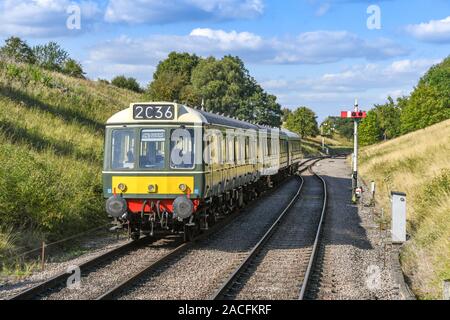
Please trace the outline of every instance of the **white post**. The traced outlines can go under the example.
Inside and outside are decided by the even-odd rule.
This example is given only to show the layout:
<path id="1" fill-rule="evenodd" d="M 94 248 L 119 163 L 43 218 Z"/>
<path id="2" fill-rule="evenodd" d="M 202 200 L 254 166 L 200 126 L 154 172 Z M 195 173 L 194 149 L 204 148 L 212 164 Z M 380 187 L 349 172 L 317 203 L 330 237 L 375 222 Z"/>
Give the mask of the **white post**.
<path id="1" fill-rule="evenodd" d="M 371 184 L 371 197 L 372 195 L 371 201 L 371 205 L 375 205 L 375 198 L 376 186 L 375 181 L 372 181 Z"/>
<path id="2" fill-rule="evenodd" d="M 443 300 L 450 300 L 450 280 L 444 280 L 443 283 Z"/>
<path id="3" fill-rule="evenodd" d="M 358 187 L 358 119 L 354 119 L 354 150 L 353 171 L 352 181 L 353 197 L 353 201 L 356 202 L 356 196 L 355 192 L 357 187 Z M 359 111 L 358 100 L 355 100 L 355 106 L 354 110 L 356 113 Z"/>
<path id="4" fill-rule="evenodd" d="M 392 243 L 402 243 L 406 242 L 406 194 L 401 192 L 391 192 L 392 202 Z"/>

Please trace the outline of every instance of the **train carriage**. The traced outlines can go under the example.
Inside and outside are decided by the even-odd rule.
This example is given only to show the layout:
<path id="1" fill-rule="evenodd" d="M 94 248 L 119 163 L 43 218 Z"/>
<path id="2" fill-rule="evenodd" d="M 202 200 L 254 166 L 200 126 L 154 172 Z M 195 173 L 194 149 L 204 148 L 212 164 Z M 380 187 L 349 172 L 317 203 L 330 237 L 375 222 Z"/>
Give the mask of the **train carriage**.
<path id="1" fill-rule="evenodd" d="M 157 102 L 153 103 L 133 103 L 129 108 L 114 115 L 107 121 L 106 128 L 103 180 L 107 213 L 122 227 L 127 227 L 133 239 L 139 238 L 141 234 L 150 235 L 159 230 L 184 233 L 186 240 L 191 239 L 197 233 L 215 223 L 216 219 L 231 212 L 252 200 L 273 183 L 295 172 L 302 157 L 301 152 L 295 145 L 300 145 L 299 137 L 287 131 L 264 127 L 247 122 L 174 103 Z"/>

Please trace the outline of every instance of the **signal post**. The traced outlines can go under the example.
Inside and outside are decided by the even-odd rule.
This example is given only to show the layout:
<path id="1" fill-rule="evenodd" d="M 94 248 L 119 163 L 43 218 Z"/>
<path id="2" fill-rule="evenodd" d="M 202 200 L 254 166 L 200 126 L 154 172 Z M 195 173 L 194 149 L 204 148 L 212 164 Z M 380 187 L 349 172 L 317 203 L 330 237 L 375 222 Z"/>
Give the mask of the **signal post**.
<path id="1" fill-rule="evenodd" d="M 362 193 L 362 189 L 358 183 L 358 148 L 359 150 L 358 132 L 359 122 L 363 119 L 367 117 L 367 113 L 359 110 L 358 102 L 356 99 L 354 107 L 354 111 L 341 111 L 341 118 L 352 118 L 354 121 L 354 146 L 353 159 L 352 164 L 353 162 L 352 183 L 352 200 L 355 204 L 360 197 Z"/>

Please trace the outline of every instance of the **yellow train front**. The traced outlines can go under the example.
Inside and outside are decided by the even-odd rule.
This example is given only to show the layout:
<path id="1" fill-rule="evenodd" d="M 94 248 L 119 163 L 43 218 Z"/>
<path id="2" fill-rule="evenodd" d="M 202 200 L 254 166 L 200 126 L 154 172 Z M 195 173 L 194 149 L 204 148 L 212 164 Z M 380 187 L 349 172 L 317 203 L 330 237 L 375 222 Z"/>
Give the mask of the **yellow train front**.
<path id="1" fill-rule="evenodd" d="M 114 115 L 107 122 L 106 128 L 103 182 L 107 214 L 117 222 L 118 226 L 127 228 L 132 238 L 137 239 L 142 235 L 152 235 L 156 232 L 182 232 L 188 241 L 202 230 L 207 229 L 221 217 L 230 213 L 256 198 L 262 192 L 287 176 L 295 172 L 302 157 L 299 137 L 287 131 L 264 127 L 236 119 L 173 103 L 157 102 L 155 103 L 133 103 L 129 108 Z"/>

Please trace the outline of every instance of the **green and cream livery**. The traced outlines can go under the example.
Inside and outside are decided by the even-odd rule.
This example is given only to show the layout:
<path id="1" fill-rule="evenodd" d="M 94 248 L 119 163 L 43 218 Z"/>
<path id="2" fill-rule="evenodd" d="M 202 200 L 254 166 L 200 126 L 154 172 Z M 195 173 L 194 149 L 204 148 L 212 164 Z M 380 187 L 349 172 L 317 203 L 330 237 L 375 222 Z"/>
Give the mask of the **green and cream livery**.
<path id="1" fill-rule="evenodd" d="M 270 128 L 174 103 L 160 102 L 134 103 L 128 108 L 114 115 L 107 121 L 106 128 L 103 180 L 107 214 L 118 222 L 119 226 L 126 226 L 130 232 L 133 239 L 137 239 L 142 235 L 152 235 L 155 231 L 174 232 L 183 232 L 187 241 L 215 222 L 218 217 L 225 215 L 242 206 L 277 181 L 295 172 L 302 157 L 300 139 L 297 135 L 287 131 Z"/>

